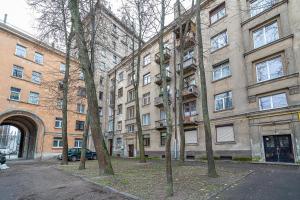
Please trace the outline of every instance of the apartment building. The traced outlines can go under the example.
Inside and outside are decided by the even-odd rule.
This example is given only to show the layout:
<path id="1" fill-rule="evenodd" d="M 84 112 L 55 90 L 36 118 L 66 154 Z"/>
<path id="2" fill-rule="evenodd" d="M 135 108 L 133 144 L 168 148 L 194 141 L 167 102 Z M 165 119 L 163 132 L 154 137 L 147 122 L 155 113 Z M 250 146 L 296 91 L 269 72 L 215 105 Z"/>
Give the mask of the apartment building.
<path id="1" fill-rule="evenodd" d="M 299 85 L 300 57 L 300 19 L 298 15 L 300 8 L 295 0 L 234 0 L 230 1 L 218 0 L 214 1 L 208 0 L 202 2 L 202 14 L 205 67 L 208 94 L 209 112 L 211 120 L 212 137 L 215 156 L 226 159 L 233 159 L 250 158 L 255 161 L 268 162 L 300 162 L 300 89 Z M 183 66 L 184 82 L 184 91 L 178 91 L 179 58 L 178 53 L 178 26 L 176 20 L 166 27 L 164 37 L 165 47 L 164 51 L 168 73 L 170 104 L 175 127 L 172 140 L 172 157 L 178 157 L 180 141 L 178 126 L 178 108 L 176 101 L 180 94 L 184 100 L 184 124 L 186 148 L 185 157 L 191 159 L 205 157 L 205 139 L 200 98 L 200 86 L 195 35 L 195 18 L 188 22 L 189 31 L 184 44 L 185 53 Z M 164 157 L 165 133 L 166 128 L 165 115 L 161 95 L 161 82 L 159 64 L 159 53 L 158 34 L 143 45 L 139 95 L 140 105 L 146 155 Z M 124 59 L 113 69 L 108 72 L 111 80 L 117 79 L 116 84 L 108 87 L 113 93 L 114 103 L 109 105 L 116 111 L 115 116 L 104 116 L 115 122 L 110 126 L 114 126 L 114 140 L 113 151 L 116 156 L 133 157 L 137 155 L 138 149 L 135 121 L 135 109 L 133 87 L 134 74 L 131 69 L 131 55 Z"/>
<path id="2" fill-rule="evenodd" d="M 0 79 L 0 125 L 4 127 L 8 125 L 18 128 L 21 133 L 18 152 L 18 157 L 23 159 L 44 158 L 54 156 L 62 152 L 62 138 L 61 134 L 62 122 L 62 115 L 61 110 L 62 102 L 61 95 L 62 81 L 65 69 L 64 58 L 64 53 L 38 40 L 26 33 L 10 25 L 0 22 L 0 66 L 1 70 Z M 86 106 L 84 82 L 76 60 L 72 60 L 71 65 L 72 81 L 70 81 L 71 90 L 69 94 L 68 131 L 68 137 L 69 147 L 81 147 L 81 142 L 85 118 Z M 2 149 L 10 146 L 5 139 L 2 143 Z"/>

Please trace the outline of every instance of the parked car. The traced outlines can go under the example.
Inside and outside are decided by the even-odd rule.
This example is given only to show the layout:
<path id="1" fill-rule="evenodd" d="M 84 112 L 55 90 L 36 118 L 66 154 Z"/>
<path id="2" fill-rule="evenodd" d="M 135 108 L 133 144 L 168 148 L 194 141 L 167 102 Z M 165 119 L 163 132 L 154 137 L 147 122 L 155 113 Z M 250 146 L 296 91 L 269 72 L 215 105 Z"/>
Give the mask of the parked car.
<path id="1" fill-rule="evenodd" d="M 72 148 L 68 150 L 68 160 L 73 161 L 75 161 L 80 160 L 81 154 L 81 148 Z M 86 159 L 92 160 L 96 160 L 97 159 L 96 154 L 96 152 L 94 152 L 88 149 L 86 149 Z M 62 155 L 61 153 L 58 157 L 58 159 L 62 160 Z"/>
<path id="2" fill-rule="evenodd" d="M 4 153 L 3 155 L 0 151 L 0 163 L 1 165 L 5 163 L 6 162 L 6 158 Z"/>

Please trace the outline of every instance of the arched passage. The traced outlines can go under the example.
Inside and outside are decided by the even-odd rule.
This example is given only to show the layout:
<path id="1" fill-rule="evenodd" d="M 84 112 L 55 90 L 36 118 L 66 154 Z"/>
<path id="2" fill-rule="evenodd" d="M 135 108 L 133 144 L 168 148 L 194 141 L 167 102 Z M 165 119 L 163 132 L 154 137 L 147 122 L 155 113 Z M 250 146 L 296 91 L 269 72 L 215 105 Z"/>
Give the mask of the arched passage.
<path id="1" fill-rule="evenodd" d="M 36 115 L 30 112 L 26 111 L 22 111 L 14 110 L 15 111 L 11 111 L 0 114 L 0 124 L 1 126 L 6 125 L 10 125 L 15 127 L 19 129 L 21 134 L 19 145 L 18 154 L 18 158 L 28 159 L 32 159 L 37 158 L 38 154 L 42 152 L 42 144 L 38 141 L 42 141 L 41 138 L 44 132 L 44 125 L 41 119 Z"/>

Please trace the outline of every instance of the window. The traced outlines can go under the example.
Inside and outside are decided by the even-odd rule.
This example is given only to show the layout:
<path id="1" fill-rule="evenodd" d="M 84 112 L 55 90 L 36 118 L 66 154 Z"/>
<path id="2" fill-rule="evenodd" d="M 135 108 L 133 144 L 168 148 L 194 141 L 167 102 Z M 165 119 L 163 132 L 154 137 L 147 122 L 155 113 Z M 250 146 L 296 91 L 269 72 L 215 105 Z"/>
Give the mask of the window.
<path id="1" fill-rule="evenodd" d="M 231 75 L 231 72 L 229 66 L 229 62 L 227 62 L 214 66 L 213 71 L 213 80 L 217 80 L 227 77 Z"/>
<path id="2" fill-rule="evenodd" d="M 62 128 L 62 118 L 60 118 L 56 117 L 55 120 L 55 128 Z"/>
<path id="3" fill-rule="evenodd" d="M 20 99 L 20 95 L 21 89 L 13 87 L 11 87 L 10 90 L 10 100 L 19 101 Z"/>
<path id="4" fill-rule="evenodd" d="M 197 130 L 198 129 L 194 129 L 190 130 L 186 130 L 184 131 L 185 137 L 185 143 L 188 144 L 196 144 L 198 143 Z"/>
<path id="5" fill-rule="evenodd" d="M 234 132 L 233 125 L 228 125 L 226 126 L 222 126 L 216 127 L 216 142 L 222 143 L 223 142 L 232 142 L 236 141 L 234 139 Z"/>
<path id="6" fill-rule="evenodd" d="M 81 148 L 82 146 L 82 139 L 80 139 L 76 138 L 74 141 L 74 148 Z"/>
<path id="7" fill-rule="evenodd" d="M 63 90 L 64 85 L 63 81 L 59 80 L 61 81 L 58 81 L 58 88 L 59 90 Z M 77 92 L 79 93 L 79 91 Z M 78 95 L 79 95 L 80 94 L 78 94 Z"/>
<path id="8" fill-rule="evenodd" d="M 259 29 L 253 32 L 253 38 L 254 48 L 257 48 L 272 42 L 278 39 L 279 39 L 279 33 L 277 21 L 275 21 L 270 24 L 266 25 Z"/>
<path id="9" fill-rule="evenodd" d="M 160 142 L 161 146 L 165 146 L 166 140 L 166 133 L 162 132 L 164 133 L 160 133 Z"/>
<path id="10" fill-rule="evenodd" d="M 26 57 L 26 48 L 23 46 L 17 44 L 16 47 L 16 55 L 20 57 Z"/>
<path id="11" fill-rule="evenodd" d="M 250 13 L 251 17 L 255 16 L 260 13 L 270 8 L 276 3 L 279 1 L 277 0 L 254 0 L 250 1 Z"/>
<path id="12" fill-rule="evenodd" d="M 144 75 L 143 78 L 143 84 L 146 85 L 151 83 L 151 77 L 150 73 L 148 73 Z"/>
<path id="13" fill-rule="evenodd" d="M 219 94 L 215 96 L 215 110 L 218 111 L 229 109 L 233 108 L 232 107 L 232 92 L 230 91 L 228 92 L 224 92 L 226 93 Z"/>
<path id="14" fill-rule="evenodd" d="M 134 89 L 130 90 L 129 89 L 127 96 L 127 102 L 130 102 L 135 100 L 135 93 Z"/>
<path id="15" fill-rule="evenodd" d="M 150 91 L 149 93 L 143 94 L 143 105 L 149 105 L 150 103 Z"/>
<path id="16" fill-rule="evenodd" d="M 143 137 L 144 146 L 147 147 L 151 146 L 150 145 L 150 134 L 144 134 Z"/>
<path id="17" fill-rule="evenodd" d="M 134 106 L 130 106 L 132 107 L 128 107 L 127 110 L 127 119 L 133 119 L 135 116 L 135 111 Z"/>
<path id="18" fill-rule="evenodd" d="M 122 110 L 124 110 L 122 108 L 122 104 L 119 104 L 117 107 L 117 114 L 122 114 Z"/>
<path id="19" fill-rule="evenodd" d="M 108 123 L 108 131 L 111 131 L 109 132 L 113 131 L 114 123 L 114 121 L 113 120 L 109 120 Z"/>
<path id="20" fill-rule="evenodd" d="M 228 43 L 227 31 L 223 31 L 225 32 L 220 33 L 212 38 L 211 39 L 211 51 L 214 51 L 223 47 L 227 45 Z"/>
<path id="21" fill-rule="evenodd" d="M 116 146 L 117 148 L 121 148 L 122 146 L 122 138 L 117 138 L 116 141 Z"/>
<path id="22" fill-rule="evenodd" d="M 29 96 L 28 103 L 35 104 L 39 104 L 39 93 L 34 92 L 30 92 Z"/>
<path id="23" fill-rule="evenodd" d="M 22 78 L 23 78 L 23 68 L 15 65 L 13 66 L 12 75 L 13 77 Z"/>
<path id="24" fill-rule="evenodd" d="M 151 63 L 151 54 L 146 54 L 148 55 L 144 56 L 143 61 L 143 65 L 145 66 Z"/>
<path id="25" fill-rule="evenodd" d="M 77 106 L 77 112 L 80 113 L 85 113 L 85 105 L 80 103 L 78 103 Z"/>
<path id="26" fill-rule="evenodd" d="M 126 126 L 127 132 L 130 133 L 134 132 L 134 124 L 130 124 Z"/>
<path id="27" fill-rule="evenodd" d="M 99 112 L 99 116 L 102 117 L 103 115 L 103 108 L 102 107 L 98 107 Z"/>
<path id="28" fill-rule="evenodd" d="M 119 82 L 124 80 L 124 72 L 120 72 L 118 75 L 118 78 Z"/>
<path id="29" fill-rule="evenodd" d="M 57 107 L 58 109 L 62 109 L 63 103 L 63 99 L 58 99 L 57 102 Z"/>
<path id="30" fill-rule="evenodd" d="M 100 82 L 99 80 L 100 85 L 103 85 L 104 78 L 102 77 L 100 77 Z"/>
<path id="31" fill-rule="evenodd" d="M 81 70 L 79 74 L 79 79 L 82 80 L 84 80 L 84 74 Z"/>
<path id="32" fill-rule="evenodd" d="M 286 94 L 284 93 L 280 93 L 282 94 L 279 94 L 268 96 L 263 97 L 259 98 L 259 102 L 260 110 L 266 110 L 278 108 L 284 107 L 288 106 Z"/>
<path id="33" fill-rule="evenodd" d="M 38 72 L 33 71 L 32 74 L 32 78 L 31 79 L 33 83 L 35 83 L 40 84 L 41 82 L 41 80 L 42 74 Z"/>
<path id="34" fill-rule="evenodd" d="M 146 113 L 148 114 L 143 114 L 142 117 L 142 122 L 144 126 L 149 125 L 150 125 L 150 113 Z"/>
<path id="35" fill-rule="evenodd" d="M 99 91 L 99 100 L 103 100 L 103 92 L 101 91 Z"/>
<path id="36" fill-rule="evenodd" d="M 194 56 L 194 49 L 189 49 L 188 51 L 184 52 L 183 60 L 186 61 L 192 59 Z M 166 68 L 169 68 L 169 66 L 166 66 Z"/>
<path id="37" fill-rule="evenodd" d="M 130 73 L 129 75 L 128 73 L 128 85 L 130 85 L 134 83 L 135 78 L 135 74 L 134 73 Z"/>
<path id="38" fill-rule="evenodd" d="M 284 75 L 283 66 L 281 56 L 274 58 L 256 64 L 256 72 L 257 82 L 260 82 L 269 80 L 280 77 Z"/>
<path id="39" fill-rule="evenodd" d="M 123 95 L 123 88 L 119 88 L 118 91 L 118 98 L 122 97 Z"/>
<path id="40" fill-rule="evenodd" d="M 65 73 L 66 69 L 66 65 L 63 63 L 61 63 L 60 66 L 60 73 Z"/>
<path id="41" fill-rule="evenodd" d="M 186 117 L 193 116 L 197 114 L 196 105 L 196 101 L 190 101 L 192 102 L 188 102 L 183 104 L 184 112 L 184 116 Z"/>
<path id="42" fill-rule="evenodd" d="M 160 120 L 165 120 L 166 118 L 166 112 L 164 110 L 160 110 Z"/>
<path id="43" fill-rule="evenodd" d="M 35 52 L 34 59 L 35 62 L 39 64 L 43 64 L 43 55 L 37 52 Z"/>
<path id="44" fill-rule="evenodd" d="M 53 140 L 53 148 L 62 148 L 63 147 L 63 143 L 62 138 L 56 137 L 54 137 Z"/>
<path id="45" fill-rule="evenodd" d="M 115 55 L 113 55 L 113 63 L 116 64 L 117 64 L 117 56 Z"/>
<path id="46" fill-rule="evenodd" d="M 75 130 L 78 130 L 83 131 L 84 130 L 84 126 L 85 122 L 83 121 L 76 120 L 76 123 Z"/>
<path id="47" fill-rule="evenodd" d="M 122 130 L 122 121 L 118 121 L 117 124 L 117 130 Z"/>
<path id="48" fill-rule="evenodd" d="M 210 14 L 210 23 L 212 24 L 216 22 L 225 17 L 226 13 L 225 6 L 225 2 L 223 3 L 216 8 L 211 11 Z"/>
<path id="49" fill-rule="evenodd" d="M 112 42 L 113 50 L 116 51 L 116 42 L 114 41 Z"/>
<path id="50" fill-rule="evenodd" d="M 86 88 L 80 87 L 79 87 L 77 95 L 82 97 L 86 97 Z"/>

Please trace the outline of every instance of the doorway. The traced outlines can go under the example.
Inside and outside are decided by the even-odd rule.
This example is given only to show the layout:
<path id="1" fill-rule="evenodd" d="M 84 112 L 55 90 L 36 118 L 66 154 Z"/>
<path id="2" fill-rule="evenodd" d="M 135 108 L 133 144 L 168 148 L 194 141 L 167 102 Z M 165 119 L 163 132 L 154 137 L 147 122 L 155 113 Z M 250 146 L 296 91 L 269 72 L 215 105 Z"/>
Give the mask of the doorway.
<path id="1" fill-rule="evenodd" d="M 134 157 L 134 145 L 133 144 L 129 144 L 128 147 L 128 157 Z"/>
<path id="2" fill-rule="evenodd" d="M 264 136 L 263 139 L 264 144 L 265 156 L 267 162 L 283 162 L 292 163 L 294 162 L 294 158 L 292 144 L 291 135 L 272 135 L 268 136 Z"/>

